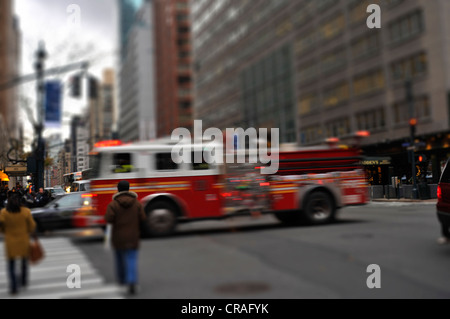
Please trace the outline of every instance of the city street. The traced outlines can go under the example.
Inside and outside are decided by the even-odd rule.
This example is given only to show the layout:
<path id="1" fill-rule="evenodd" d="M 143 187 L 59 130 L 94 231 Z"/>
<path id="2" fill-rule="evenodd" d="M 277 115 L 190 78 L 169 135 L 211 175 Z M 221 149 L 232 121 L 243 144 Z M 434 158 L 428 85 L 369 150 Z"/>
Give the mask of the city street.
<path id="1" fill-rule="evenodd" d="M 171 238 L 143 240 L 139 256 L 140 290 L 135 298 L 156 299 L 235 299 L 250 298 L 254 299 L 351 298 L 449 298 L 448 271 L 450 264 L 450 246 L 438 245 L 439 228 L 435 214 L 434 202 L 420 203 L 373 202 L 365 206 L 352 207 L 341 210 L 338 222 L 332 225 L 313 227 L 283 227 L 272 216 L 265 216 L 256 220 L 248 217 L 217 222 L 211 221 L 181 225 L 177 234 Z M 46 240 L 69 238 L 104 282 L 104 286 L 114 287 L 113 252 L 105 249 L 101 233 L 96 231 L 65 231 L 47 235 Z M 367 272 L 367 267 L 372 264 L 380 265 L 381 272 L 381 289 L 368 289 L 366 281 L 371 274 Z M 35 298 L 47 294 L 45 288 L 35 291 Z M 117 289 L 115 297 L 128 297 Z M 91 298 L 103 298 L 103 296 L 93 294 Z M 30 291 L 34 283 L 32 274 Z"/>

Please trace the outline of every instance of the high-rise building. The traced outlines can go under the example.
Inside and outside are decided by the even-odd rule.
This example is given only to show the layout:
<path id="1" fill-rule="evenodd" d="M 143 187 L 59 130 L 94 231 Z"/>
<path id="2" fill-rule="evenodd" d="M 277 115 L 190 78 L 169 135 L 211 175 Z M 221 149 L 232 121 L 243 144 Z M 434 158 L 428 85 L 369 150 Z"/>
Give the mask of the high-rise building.
<path id="1" fill-rule="evenodd" d="M 294 40 L 293 27 L 288 24 L 294 15 L 294 5 L 297 13 L 303 12 L 304 1 L 210 1 L 194 0 L 191 5 L 195 79 L 195 100 L 194 115 L 195 119 L 203 120 L 204 127 L 216 127 L 220 129 L 239 127 L 245 128 L 250 127 L 280 128 L 280 137 L 282 142 L 292 142 L 296 140 L 296 121 L 294 85 L 295 76 L 294 55 Z"/>
<path id="2" fill-rule="evenodd" d="M 195 77 L 195 117 L 204 120 L 204 125 L 222 128 L 231 127 L 279 127 L 281 142 L 296 142 L 301 145 L 321 144 L 327 137 L 339 137 L 344 143 L 351 143 L 357 131 L 370 131 L 370 136 L 360 141 L 367 155 L 388 156 L 391 160 L 383 161 L 374 160 L 368 170 L 373 183 L 388 184 L 389 175 L 410 178 L 411 172 L 406 148 L 410 138 L 410 117 L 417 120 L 415 139 L 422 142 L 416 151 L 426 154 L 428 166 L 422 166 L 422 177 L 427 176 L 436 183 L 440 173 L 441 162 L 450 157 L 450 61 L 448 57 L 450 24 L 446 23 L 450 7 L 449 0 L 391 0 L 387 1 L 369 0 L 303 0 L 215 1 L 193 0 L 192 7 Z M 370 4 L 380 4 L 382 28 L 370 29 L 366 22 L 370 14 L 367 10 Z M 412 80 L 411 104 L 407 98 L 406 81 Z"/>
<path id="3" fill-rule="evenodd" d="M 77 141 L 76 145 L 77 145 L 75 157 L 76 161 L 76 171 L 78 172 L 83 171 L 89 169 L 89 158 L 90 146 L 88 142 L 89 133 L 88 128 L 85 121 L 76 128 L 76 137 Z"/>
<path id="4" fill-rule="evenodd" d="M 107 69 L 103 71 L 103 75 L 102 80 L 99 87 L 99 93 L 101 113 L 101 128 L 100 139 L 103 140 L 112 139 L 114 126 L 115 114 L 115 75 L 113 69 Z"/>
<path id="5" fill-rule="evenodd" d="M 125 57 L 129 32 L 135 24 L 135 17 L 137 12 L 141 7 L 144 1 L 145 0 L 118 0 L 120 16 L 119 23 L 120 40 L 121 56 L 123 58 Z"/>
<path id="6" fill-rule="evenodd" d="M 72 147 L 70 140 L 68 140 L 68 139 L 64 141 L 64 145 L 60 150 L 58 154 L 58 165 L 57 170 L 59 174 L 59 181 L 58 185 L 64 185 L 64 175 L 73 172 L 72 167 L 72 158 L 71 145 Z"/>
<path id="7" fill-rule="evenodd" d="M 63 145 L 62 142 L 61 134 L 55 133 L 46 138 L 46 161 L 49 160 L 46 164 L 45 169 L 45 175 L 44 173 L 45 178 L 44 187 L 50 187 L 58 184 L 59 176 L 55 174 L 58 172 L 57 168 L 58 154 Z"/>
<path id="8" fill-rule="evenodd" d="M 70 141 L 71 145 L 70 150 L 71 154 L 70 158 L 71 160 L 71 164 L 70 166 L 73 171 L 71 172 L 77 172 L 82 171 L 89 168 L 89 153 L 93 146 L 96 141 L 92 134 L 92 111 L 86 110 L 85 114 L 78 115 L 73 117 L 71 123 L 71 130 Z M 95 129 L 94 134 L 98 131 Z"/>
<path id="9" fill-rule="evenodd" d="M 156 138 L 155 95 L 154 47 L 153 32 L 153 7 L 151 1 L 146 1 L 136 14 L 134 23 L 128 32 L 128 38 L 124 52 L 126 52 L 121 62 L 119 81 L 120 94 L 119 101 L 119 126 L 118 130 L 120 139 L 128 142 L 133 141 L 144 141 Z"/>
<path id="10" fill-rule="evenodd" d="M 183 127 L 191 130 L 193 125 L 193 115 L 192 111 L 193 105 L 192 71 L 191 36 L 191 26 L 188 0 L 154 0 L 155 34 L 156 67 L 157 109 L 157 133 L 158 137 L 170 136 L 174 128 Z"/>
<path id="11" fill-rule="evenodd" d="M 9 82 L 19 75 L 19 66 L 21 34 L 19 28 L 19 22 L 13 13 L 13 0 L 0 1 L 0 85 Z M 17 100 L 17 87 L 11 87 L 11 88 L 0 90 L 0 135 L 15 138 L 19 138 L 19 126 Z M 4 154 L 8 145 L 5 143 L 1 143 L 0 148 L 0 154 Z M 6 163 L 0 163 L 0 166 L 4 166 Z"/>

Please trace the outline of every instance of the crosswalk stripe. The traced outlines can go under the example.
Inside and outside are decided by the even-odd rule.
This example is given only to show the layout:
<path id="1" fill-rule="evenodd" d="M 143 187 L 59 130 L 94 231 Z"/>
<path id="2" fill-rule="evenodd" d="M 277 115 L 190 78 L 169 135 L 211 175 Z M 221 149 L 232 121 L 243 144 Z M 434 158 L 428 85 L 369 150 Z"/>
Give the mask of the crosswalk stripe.
<path id="1" fill-rule="evenodd" d="M 47 272 L 43 272 L 39 273 L 39 276 L 37 277 L 33 274 L 31 274 L 33 283 L 37 283 L 42 281 L 67 279 L 68 273 L 64 272 L 56 272 L 51 271 Z M 92 268 L 90 269 L 83 270 L 82 275 L 83 273 L 83 278 L 96 277 L 100 276 L 99 272 L 95 269 Z M 0 274 L 0 286 L 4 284 L 8 284 L 8 279 L 6 273 L 4 276 Z"/>
<path id="2" fill-rule="evenodd" d="M 87 263 L 87 260 L 84 254 L 78 254 L 59 256 L 49 256 L 45 255 L 45 265 L 46 265 L 57 262 L 58 263 L 66 262 L 70 265 L 70 261 L 74 261 L 74 263 L 78 263 L 86 261 Z M 2 260 L 1 262 L 0 260 L 0 269 L 2 268 L 6 268 L 6 261 Z M 29 265 L 33 267 L 38 267 L 43 264 L 40 262 L 34 265 L 32 264 Z"/>
<path id="3" fill-rule="evenodd" d="M 0 299 L 8 298 L 17 299 L 57 299 L 70 298 L 87 299 L 91 298 L 100 299 L 123 299 L 123 288 L 113 284 L 107 284 L 98 270 L 94 268 L 82 250 L 77 247 L 67 238 L 40 238 L 41 245 L 43 246 L 45 253 L 45 257 L 39 264 L 29 266 L 29 286 L 23 290 L 19 290 L 19 294 L 15 296 L 9 296 L 9 284 L 7 266 L 7 261 L 1 256 L 5 256 L 4 243 L 0 242 Z M 67 279 L 71 273 L 67 272 L 67 266 L 74 264 L 79 265 L 81 272 L 81 288 L 76 288 L 70 289 L 67 285 Z M 17 267 L 20 268 L 20 263 L 19 261 Z"/>
<path id="4" fill-rule="evenodd" d="M 114 285 L 106 285 L 101 287 L 88 289 L 87 290 L 73 289 L 73 291 L 63 291 L 55 293 L 43 294 L 35 295 L 35 296 L 24 294 L 17 299 L 36 299 L 34 298 L 43 299 L 63 299 L 72 298 L 87 299 L 95 297 L 95 296 L 100 299 L 107 298 L 104 296 L 109 296 L 113 298 L 121 299 L 120 293 L 122 293 L 122 289 Z"/>
<path id="5" fill-rule="evenodd" d="M 42 290 L 57 288 L 65 290 L 69 289 L 67 285 L 65 280 L 59 280 L 59 281 L 47 283 L 37 284 L 35 284 L 31 286 L 26 289 L 27 292 L 39 291 L 41 294 Z M 105 283 L 104 282 L 102 278 L 93 278 L 89 279 L 83 279 L 81 283 L 81 289 L 86 286 L 96 285 L 101 284 Z M 5 288 L 0 288 L 0 293 L 7 293 L 9 289 Z"/>

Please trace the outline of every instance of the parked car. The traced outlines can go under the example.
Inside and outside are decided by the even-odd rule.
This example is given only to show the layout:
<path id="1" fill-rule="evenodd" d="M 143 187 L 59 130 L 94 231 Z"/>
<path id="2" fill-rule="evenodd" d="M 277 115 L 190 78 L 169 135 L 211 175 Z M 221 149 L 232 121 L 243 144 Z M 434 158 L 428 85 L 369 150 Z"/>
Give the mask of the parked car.
<path id="1" fill-rule="evenodd" d="M 58 197 L 54 200 L 43 207 L 39 208 L 35 208 L 31 210 L 33 218 L 36 221 L 38 232 L 76 228 L 74 220 L 78 214 L 90 214 L 94 209 L 92 206 L 92 195 L 87 192 L 75 192 L 73 193 L 67 193 Z"/>
<path id="2" fill-rule="evenodd" d="M 45 188 L 45 190 L 49 192 L 51 199 L 52 200 L 53 200 L 62 195 L 66 194 L 66 193 L 62 188 L 54 187 Z"/>
<path id="3" fill-rule="evenodd" d="M 446 241 L 450 241 L 450 163 L 450 158 L 447 162 L 443 171 L 438 185 L 437 192 L 438 201 L 436 206 L 438 219 L 441 225 L 441 231 L 443 238 L 448 240 Z"/>

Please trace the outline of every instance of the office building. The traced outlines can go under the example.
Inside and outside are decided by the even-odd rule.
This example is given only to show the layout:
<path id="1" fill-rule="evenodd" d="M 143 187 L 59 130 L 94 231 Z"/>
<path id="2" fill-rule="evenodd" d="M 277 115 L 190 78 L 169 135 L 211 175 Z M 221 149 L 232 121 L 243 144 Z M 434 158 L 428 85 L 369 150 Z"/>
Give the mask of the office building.
<path id="1" fill-rule="evenodd" d="M 156 82 L 156 104 L 157 126 L 157 136 L 162 137 L 171 136 L 172 131 L 177 128 L 182 127 L 192 130 L 193 122 L 192 52 L 191 37 L 191 26 L 188 0 L 154 0 L 155 38 Z"/>
<path id="2" fill-rule="evenodd" d="M 146 1 L 136 14 L 135 18 L 135 22 L 129 31 L 126 46 L 126 53 L 121 63 L 119 81 L 120 92 L 119 105 L 119 126 L 118 130 L 120 139 L 126 142 L 130 142 L 147 141 L 156 138 L 156 108 L 155 103 L 156 99 L 155 90 L 155 73 L 153 27 L 153 7 L 151 1 Z"/>
<path id="3" fill-rule="evenodd" d="M 429 176 L 436 183 L 443 162 L 450 154 L 450 65 L 448 55 L 450 25 L 446 22 L 450 9 L 450 2 L 446 0 L 391 0 L 387 1 L 345 0 L 213 1 L 193 0 L 192 8 L 195 78 L 195 117 L 212 127 L 279 127 L 281 142 L 296 142 L 304 147 L 320 144 L 329 137 L 339 137 L 343 143 L 354 143 L 357 131 L 370 131 L 370 136 L 358 141 L 366 153 L 376 158 L 368 170 L 373 183 L 388 184 L 390 175 L 412 177 L 406 149 L 410 138 L 409 120 L 413 117 L 417 121 L 415 137 L 420 143 L 415 153 L 424 153 L 428 160 L 420 169 L 422 177 Z M 380 4 L 382 28 L 370 29 L 367 25 L 369 4 Z M 411 99 L 407 98 L 406 83 L 408 79 L 412 82 Z M 383 156 L 389 157 L 387 161 L 375 160 Z"/>

